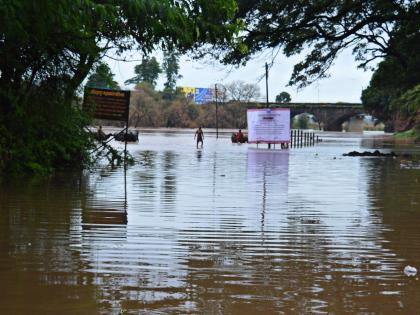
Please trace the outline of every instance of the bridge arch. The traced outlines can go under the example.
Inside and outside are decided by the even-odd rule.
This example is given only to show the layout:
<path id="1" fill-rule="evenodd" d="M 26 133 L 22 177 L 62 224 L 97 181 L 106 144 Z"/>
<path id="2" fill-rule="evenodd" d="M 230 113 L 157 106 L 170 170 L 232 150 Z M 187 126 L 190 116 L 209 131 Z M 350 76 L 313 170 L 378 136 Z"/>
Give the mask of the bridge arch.
<path id="1" fill-rule="evenodd" d="M 304 113 L 309 113 L 315 116 L 318 120 L 320 125 L 322 125 L 325 131 L 342 131 L 342 123 L 351 117 L 356 115 L 363 114 L 364 110 L 362 104 L 356 103 L 281 103 L 273 103 L 271 107 L 277 107 L 290 108 L 291 113 L 291 117 Z"/>
<path id="2" fill-rule="evenodd" d="M 342 131 L 344 122 L 350 122 L 352 118 L 358 119 L 363 121 L 365 114 L 363 110 L 359 110 L 361 111 L 350 111 L 342 114 L 341 116 L 335 117 L 329 122 L 329 131 Z M 364 130 L 362 125 L 361 129 L 362 128 L 360 131 Z"/>
<path id="3" fill-rule="evenodd" d="M 312 113 L 305 112 L 303 113 L 298 113 L 294 116 L 292 112 L 290 117 L 291 121 L 291 127 L 295 129 L 309 129 L 322 130 L 319 118 L 314 114 Z M 301 123 L 302 125 L 302 121 L 305 121 L 306 127 L 302 128 Z M 306 121 L 301 119 L 301 118 L 306 116 Z"/>

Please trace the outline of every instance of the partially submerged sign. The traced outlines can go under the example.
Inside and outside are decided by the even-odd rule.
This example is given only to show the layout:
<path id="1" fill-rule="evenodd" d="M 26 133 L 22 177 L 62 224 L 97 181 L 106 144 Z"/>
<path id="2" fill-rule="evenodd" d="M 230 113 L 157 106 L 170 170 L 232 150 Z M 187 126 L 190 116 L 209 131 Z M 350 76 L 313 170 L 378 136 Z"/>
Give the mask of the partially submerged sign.
<path id="1" fill-rule="evenodd" d="M 103 89 L 95 88 L 89 88 L 85 90 L 83 107 L 84 111 L 88 112 L 93 113 L 93 117 L 100 119 L 123 121 L 127 121 L 129 113 L 130 91 L 114 90 Z"/>
<path id="2" fill-rule="evenodd" d="M 264 109 L 248 109 L 247 112 L 248 134 L 248 143 L 267 143 L 271 144 L 282 143 L 290 143 L 290 109 L 286 108 L 266 108 Z"/>

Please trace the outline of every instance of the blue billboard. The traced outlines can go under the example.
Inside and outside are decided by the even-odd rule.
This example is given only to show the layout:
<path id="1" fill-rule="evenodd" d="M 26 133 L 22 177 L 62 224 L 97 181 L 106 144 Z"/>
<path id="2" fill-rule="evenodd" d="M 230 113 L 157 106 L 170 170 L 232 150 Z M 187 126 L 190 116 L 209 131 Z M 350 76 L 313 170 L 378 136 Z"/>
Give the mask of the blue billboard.
<path id="1" fill-rule="evenodd" d="M 211 102 L 214 100 L 214 89 L 208 88 L 196 88 L 195 91 L 195 103 L 198 104 L 203 104 Z"/>

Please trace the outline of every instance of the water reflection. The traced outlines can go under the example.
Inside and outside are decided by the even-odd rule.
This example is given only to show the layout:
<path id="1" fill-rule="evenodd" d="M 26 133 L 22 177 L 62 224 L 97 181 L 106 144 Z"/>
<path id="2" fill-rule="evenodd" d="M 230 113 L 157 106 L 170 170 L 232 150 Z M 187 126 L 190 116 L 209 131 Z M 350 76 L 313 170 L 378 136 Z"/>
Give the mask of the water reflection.
<path id="1" fill-rule="evenodd" d="M 369 182 L 371 198 L 373 202 L 373 207 L 375 215 L 379 218 L 386 228 L 381 232 L 388 241 L 385 246 L 390 248 L 402 258 L 406 260 L 408 264 L 415 264 L 420 262 L 420 230 L 418 226 L 418 221 L 420 218 L 420 171 L 415 169 L 401 169 L 401 160 L 395 159 L 366 159 L 362 162 L 372 175 Z"/>
<path id="2" fill-rule="evenodd" d="M 56 313 L 59 309 L 62 314 L 68 314 L 85 312 L 93 314 L 98 313 L 93 274 L 82 272 L 85 263 L 79 254 L 75 254 L 71 248 L 73 240 L 69 231 L 80 230 L 80 215 L 73 214 L 73 209 L 80 207 L 79 188 L 84 186 L 81 176 L 67 176 L 44 181 L 33 182 L 10 182 L 0 188 L 0 249 L 2 253 L 0 257 L 0 277 L 1 281 L 0 308 L 0 314 L 35 314 Z"/>
<path id="3" fill-rule="evenodd" d="M 128 146 L 140 164 L 128 168 L 124 178 L 124 169 L 106 169 L 53 179 L 34 184 L 24 183 L 10 184 L 0 189 L 0 277 L 2 281 L 0 299 L 0 314 L 84 313 L 91 314 L 150 313 L 241 314 L 370 313 L 393 314 L 397 312 L 416 313 L 420 303 L 418 280 L 404 277 L 402 270 L 406 263 L 420 267 L 420 234 L 417 223 L 420 218 L 420 176 L 416 170 L 401 170 L 398 160 L 351 158 L 340 157 L 342 152 L 360 148 L 361 139 L 347 140 L 345 148 L 334 142 L 297 150 L 258 150 L 208 138 L 200 157 L 188 134 L 170 137 L 144 134 L 141 144 Z"/>
<path id="4" fill-rule="evenodd" d="M 289 151 L 285 150 L 279 150 L 257 149 L 250 148 L 247 152 L 247 178 L 250 186 L 254 186 L 256 191 L 262 190 L 261 223 L 261 229 L 264 230 L 266 209 L 267 203 L 267 198 L 272 196 L 283 201 L 284 202 L 277 202 L 277 211 L 284 211 L 287 202 L 288 184 Z"/>
<path id="5" fill-rule="evenodd" d="M 202 150 L 197 149 L 197 153 L 196 154 L 198 162 L 199 161 L 201 160 L 202 156 Z"/>

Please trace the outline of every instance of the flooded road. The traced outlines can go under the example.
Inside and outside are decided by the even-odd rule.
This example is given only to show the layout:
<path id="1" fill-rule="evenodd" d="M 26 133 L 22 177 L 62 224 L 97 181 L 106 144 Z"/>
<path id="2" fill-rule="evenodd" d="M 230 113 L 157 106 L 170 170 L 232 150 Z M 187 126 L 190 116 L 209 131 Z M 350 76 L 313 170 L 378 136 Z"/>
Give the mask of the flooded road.
<path id="1" fill-rule="evenodd" d="M 254 146 L 231 144 L 227 134 L 218 139 L 206 134 L 203 149 L 196 150 L 192 131 L 180 133 L 141 133 L 139 144 L 129 144 L 128 148 L 139 164 L 124 169 L 101 168 L 80 174 L 66 175 L 43 181 L 4 183 L 0 191 L 0 314 L 347 314 L 416 314 L 420 308 L 420 280 L 404 275 L 404 266 L 411 265 L 420 269 L 420 169 L 401 169 L 402 159 L 343 157 L 342 153 L 379 147 L 398 151 L 413 150 L 406 148 L 394 148 L 371 136 L 327 134 L 324 142 L 313 147 L 276 151 Z"/>

